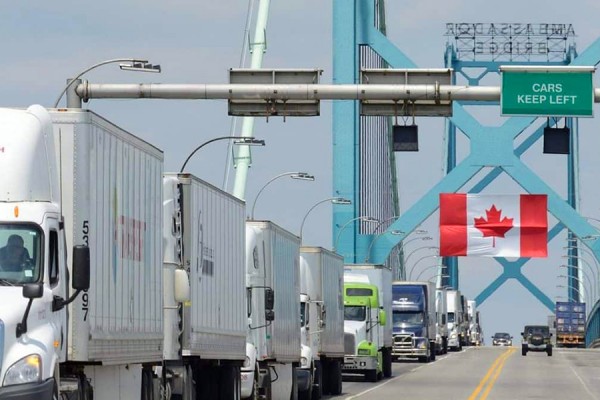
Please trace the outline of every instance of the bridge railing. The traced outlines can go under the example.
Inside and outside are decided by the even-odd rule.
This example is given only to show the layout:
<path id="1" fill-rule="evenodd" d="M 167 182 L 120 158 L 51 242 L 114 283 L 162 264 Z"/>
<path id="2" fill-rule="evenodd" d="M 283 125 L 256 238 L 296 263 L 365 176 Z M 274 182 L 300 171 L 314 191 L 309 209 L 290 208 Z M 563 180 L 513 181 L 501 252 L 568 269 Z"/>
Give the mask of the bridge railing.
<path id="1" fill-rule="evenodd" d="M 600 300 L 598 300 L 594 306 L 589 314 L 587 323 L 586 328 L 586 347 L 591 348 L 600 348 Z"/>

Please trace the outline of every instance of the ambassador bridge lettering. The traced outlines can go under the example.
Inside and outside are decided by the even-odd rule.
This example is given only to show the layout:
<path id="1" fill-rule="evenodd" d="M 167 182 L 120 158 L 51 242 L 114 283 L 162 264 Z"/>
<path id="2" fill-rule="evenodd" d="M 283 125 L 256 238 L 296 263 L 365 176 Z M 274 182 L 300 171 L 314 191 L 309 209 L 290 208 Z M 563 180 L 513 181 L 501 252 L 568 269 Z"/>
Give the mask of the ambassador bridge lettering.
<path id="1" fill-rule="evenodd" d="M 524 23 L 447 23 L 445 36 L 454 39 L 454 47 L 458 59 L 479 59 L 483 56 L 489 57 L 493 60 L 504 59 L 511 60 L 516 59 L 525 61 L 535 58 L 552 61 L 558 61 L 565 58 L 569 48 L 574 42 L 575 32 L 572 24 L 552 24 L 542 23 L 538 24 Z"/>

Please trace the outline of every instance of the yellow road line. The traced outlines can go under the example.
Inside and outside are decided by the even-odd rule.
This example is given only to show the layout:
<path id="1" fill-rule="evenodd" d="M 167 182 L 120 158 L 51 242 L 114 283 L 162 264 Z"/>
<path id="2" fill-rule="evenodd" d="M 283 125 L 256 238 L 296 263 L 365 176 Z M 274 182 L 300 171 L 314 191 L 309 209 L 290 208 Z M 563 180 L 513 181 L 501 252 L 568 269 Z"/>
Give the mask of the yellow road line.
<path id="1" fill-rule="evenodd" d="M 506 359 L 516 349 L 510 348 L 499 356 L 494 362 L 486 374 L 482 379 L 479 384 L 467 400 L 475 400 L 485 385 L 488 380 L 492 375 L 496 369 L 498 365 Z"/>
<path id="2" fill-rule="evenodd" d="M 486 389 L 480 398 L 480 400 L 485 400 L 494 385 L 502 370 L 507 360 L 507 359 L 517 350 L 513 348 L 511 352 L 506 356 L 498 366 L 495 373 L 493 377 L 490 381 Z"/>

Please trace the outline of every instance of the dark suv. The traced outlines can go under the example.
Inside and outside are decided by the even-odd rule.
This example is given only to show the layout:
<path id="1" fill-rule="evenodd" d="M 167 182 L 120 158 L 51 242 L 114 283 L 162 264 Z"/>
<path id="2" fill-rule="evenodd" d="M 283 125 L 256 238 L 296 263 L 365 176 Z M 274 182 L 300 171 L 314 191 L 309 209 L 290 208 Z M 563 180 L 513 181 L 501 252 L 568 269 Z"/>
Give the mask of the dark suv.
<path id="1" fill-rule="evenodd" d="M 546 352 L 548 356 L 552 356 L 553 347 L 551 343 L 551 337 L 552 335 L 549 331 L 549 327 L 541 325 L 526 325 L 522 334 L 522 355 L 526 356 L 528 351 L 533 351 Z"/>

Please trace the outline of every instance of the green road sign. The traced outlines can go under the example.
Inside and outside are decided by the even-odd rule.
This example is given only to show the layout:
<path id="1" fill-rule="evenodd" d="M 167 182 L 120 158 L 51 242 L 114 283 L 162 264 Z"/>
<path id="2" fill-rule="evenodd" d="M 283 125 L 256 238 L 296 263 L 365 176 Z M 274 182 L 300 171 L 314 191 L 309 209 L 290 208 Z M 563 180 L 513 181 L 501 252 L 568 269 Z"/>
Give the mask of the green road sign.
<path id="1" fill-rule="evenodd" d="M 593 117 L 594 91 L 592 77 L 593 67 L 533 67 L 502 67 L 501 110 L 502 115 L 509 116 L 516 115 L 531 116 Z"/>

